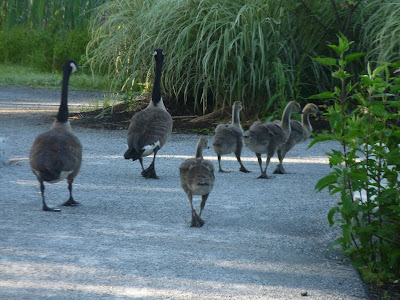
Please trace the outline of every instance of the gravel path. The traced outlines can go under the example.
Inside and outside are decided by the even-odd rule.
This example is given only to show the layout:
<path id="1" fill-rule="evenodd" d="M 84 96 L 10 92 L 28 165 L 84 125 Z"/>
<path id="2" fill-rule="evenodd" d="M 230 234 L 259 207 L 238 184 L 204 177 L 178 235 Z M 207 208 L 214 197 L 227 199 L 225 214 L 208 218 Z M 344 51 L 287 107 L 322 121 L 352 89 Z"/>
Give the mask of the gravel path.
<path id="1" fill-rule="evenodd" d="M 172 134 L 170 140 L 159 153 L 155 164 L 159 180 L 141 178 L 139 163 L 124 160 L 122 156 L 126 148 L 126 131 L 95 130 L 72 126 L 83 145 L 83 165 L 74 185 L 74 198 L 82 204 L 78 207 L 62 207 L 61 213 L 42 212 L 39 185 L 29 167 L 28 156 L 31 144 L 37 134 L 48 129 L 58 107 L 59 91 L 0 87 L 0 137 L 6 137 L 9 145 L 11 163 L 0 169 L 0 299 L 293 299 L 369 299 L 356 270 L 350 265 L 344 263 L 339 251 L 328 252 L 328 246 L 339 234 L 327 223 L 327 213 L 337 199 L 330 197 L 327 191 L 316 193 L 314 187 L 316 182 L 330 171 L 325 153 L 337 145 L 328 142 L 319 144 L 307 150 L 308 143 L 296 146 L 286 159 L 286 169 L 293 173 L 266 180 L 255 179 L 260 174 L 255 155 L 245 148 L 243 152 L 243 163 L 252 173 L 241 173 L 233 155 L 223 157 L 223 166 L 232 173 L 216 174 L 216 182 L 202 216 L 206 223 L 202 228 L 189 228 L 190 205 L 179 183 L 178 165 L 186 158 L 194 155 L 198 135 Z M 59 206 L 68 196 L 67 182 L 46 185 L 46 197 L 49 207 Z M 70 92 L 71 110 L 89 101 L 102 98 L 101 94 L 90 92 Z M 216 156 L 209 150 L 204 155 L 217 166 Z M 269 170 L 269 175 L 277 163 L 274 158 Z M 195 206 L 199 206 L 199 199 L 195 197 Z M 146 158 L 145 165 L 149 164 L 150 158 Z M 306 291 L 309 297 L 301 296 Z"/>

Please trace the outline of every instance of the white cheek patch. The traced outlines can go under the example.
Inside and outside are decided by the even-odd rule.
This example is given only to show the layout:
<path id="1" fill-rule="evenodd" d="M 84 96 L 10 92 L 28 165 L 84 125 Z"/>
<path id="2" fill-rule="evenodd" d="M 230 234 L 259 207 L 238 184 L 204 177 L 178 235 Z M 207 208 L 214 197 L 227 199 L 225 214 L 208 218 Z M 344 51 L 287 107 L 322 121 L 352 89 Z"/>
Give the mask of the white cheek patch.
<path id="1" fill-rule="evenodd" d="M 147 145 L 142 148 L 142 150 L 144 150 L 143 154 L 142 155 L 142 156 L 146 156 L 152 153 L 155 148 L 160 146 L 160 141 L 158 141 L 152 144 L 148 145 Z"/>
<path id="2" fill-rule="evenodd" d="M 72 69 L 72 73 L 76 72 L 78 70 L 76 65 L 75 64 L 71 62 L 70 65 Z"/>

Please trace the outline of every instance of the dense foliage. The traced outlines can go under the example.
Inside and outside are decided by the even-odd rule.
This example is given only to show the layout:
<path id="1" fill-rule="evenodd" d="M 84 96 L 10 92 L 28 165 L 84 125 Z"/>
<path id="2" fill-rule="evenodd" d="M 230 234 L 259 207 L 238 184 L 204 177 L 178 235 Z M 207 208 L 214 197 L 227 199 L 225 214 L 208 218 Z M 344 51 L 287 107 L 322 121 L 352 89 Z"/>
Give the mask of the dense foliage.
<path id="1" fill-rule="evenodd" d="M 135 79 L 145 80 L 152 71 L 151 53 L 155 47 L 162 47 L 166 54 L 164 73 L 164 86 L 166 94 L 176 99 L 178 103 L 194 104 L 200 112 L 229 104 L 237 100 L 244 102 L 247 111 L 251 110 L 257 114 L 266 110 L 270 113 L 291 99 L 298 99 L 332 87 L 330 69 L 313 61 L 313 57 L 330 54 L 324 45 L 335 40 L 338 33 L 342 32 L 356 41 L 372 39 L 364 29 L 373 19 L 375 34 L 380 34 L 379 28 L 386 30 L 385 18 L 376 15 L 377 11 L 383 13 L 385 7 L 400 6 L 388 1 L 371 1 L 251 0 L 224 0 L 220 1 L 204 0 L 120 0 L 106 2 L 96 10 L 92 23 L 92 41 L 88 48 L 92 67 L 109 71 L 110 76 L 125 80 L 127 90 Z M 399 38 L 391 40 L 383 39 L 376 43 L 363 42 L 363 51 L 372 53 L 370 59 L 382 55 L 379 47 L 387 49 L 381 42 L 391 44 L 393 49 L 399 48 Z M 399 24 L 391 23 L 399 29 Z"/>
<path id="2" fill-rule="evenodd" d="M 64 61 L 69 58 L 74 58 L 77 60 L 85 60 L 85 54 L 86 46 L 90 39 L 88 28 L 88 20 L 93 9 L 105 0 L 85 0 L 65 1 L 43 0 L 32 1 L 20 0 L 0 0 L 0 63 L 12 63 L 34 67 L 41 70 L 52 70 L 59 69 Z"/>
<path id="3" fill-rule="evenodd" d="M 318 62 L 335 67 L 334 78 L 339 84 L 330 92 L 326 92 L 310 97 L 315 99 L 325 98 L 334 100 L 333 105 L 329 107 L 328 112 L 332 133 L 314 140 L 312 144 L 327 140 L 335 140 L 341 143 L 342 151 L 333 150 L 328 154 L 333 171 L 317 183 L 316 190 L 328 188 L 332 194 L 340 193 L 340 202 L 329 211 L 328 218 L 331 225 L 339 224 L 343 234 L 332 245 L 341 245 L 345 254 L 351 257 L 352 261 L 363 273 L 365 278 L 375 279 L 378 273 L 381 280 L 395 280 L 400 276 L 400 132 L 399 122 L 400 114 L 400 78 L 396 75 L 400 66 L 400 61 L 394 64 L 381 63 L 368 65 L 366 74 L 358 76 L 346 72 L 348 64 L 364 55 L 363 53 L 346 54 L 349 50 L 351 43 L 342 35 L 338 45 L 328 45 L 338 54 L 338 58 L 317 58 Z M 358 104 L 354 110 L 349 105 L 350 99 Z"/>

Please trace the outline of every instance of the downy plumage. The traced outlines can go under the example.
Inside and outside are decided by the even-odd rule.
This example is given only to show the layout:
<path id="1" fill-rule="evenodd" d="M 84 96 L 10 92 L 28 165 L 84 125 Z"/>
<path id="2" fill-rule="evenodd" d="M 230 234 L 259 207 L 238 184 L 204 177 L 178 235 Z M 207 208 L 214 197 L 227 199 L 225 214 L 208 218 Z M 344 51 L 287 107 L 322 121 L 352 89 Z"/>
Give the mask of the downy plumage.
<path id="1" fill-rule="evenodd" d="M 241 101 L 235 101 L 232 107 L 232 124 L 219 124 L 215 129 L 215 135 L 212 144 L 214 152 L 217 154 L 219 167 L 219 172 L 229 172 L 222 169 L 221 164 L 221 155 L 226 154 L 234 153 L 240 165 L 240 171 L 247 173 L 249 172 L 243 165 L 241 161 L 241 153 L 243 145 L 243 130 L 240 123 L 240 111 L 243 109 Z"/>
<path id="2" fill-rule="evenodd" d="M 192 216 L 191 225 L 193 227 L 202 227 L 205 222 L 201 219 L 201 215 L 208 197 L 213 188 L 215 179 L 214 174 L 214 165 L 209 161 L 204 159 L 202 154 L 204 149 L 208 148 L 208 143 L 207 138 L 201 137 L 197 143 L 196 157 L 185 160 L 179 167 L 180 173 L 180 182 L 183 189 L 187 195 L 191 206 L 191 212 Z M 200 212 L 198 216 L 193 206 L 193 195 L 202 195 L 202 200 L 200 206 Z"/>
<path id="3" fill-rule="evenodd" d="M 291 101 L 285 108 L 282 118 L 281 123 L 279 124 L 272 122 L 263 122 L 257 121 L 253 123 L 249 130 L 244 133 L 243 138 L 244 143 L 251 151 L 255 152 L 257 158 L 261 173 L 258 178 L 271 178 L 267 174 L 267 170 L 270 160 L 281 145 L 286 142 L 289 137 L 291 132 L 290 123 L 290 117 L 293 112 L 300 112 L 300 106 L 296 101 Z M 265 152 L 267 156 L 265 169 L 262 168 L 261 154 L 264 154 Z"/>
<path id="4" fill-rule="evenodd" d="M 317 106 L 313 103 L 309 103 L 304 107 L 302 116 L 301 117 L 301 124 L 299 121 L 293 120 L 290 121 L 291 133 L 287 141 L 278 148 L 277 152 L 279 163 L 275 169 L 274 174 L 285 174 L 286 172 L 283 166 L 283 160 L 288 152 L 297 144 L 302 143 L 310 137 L 312 131 L 312 127 L 309 120 L 309 116 L 313 114 L 314 115 L 322 115 Z"/>

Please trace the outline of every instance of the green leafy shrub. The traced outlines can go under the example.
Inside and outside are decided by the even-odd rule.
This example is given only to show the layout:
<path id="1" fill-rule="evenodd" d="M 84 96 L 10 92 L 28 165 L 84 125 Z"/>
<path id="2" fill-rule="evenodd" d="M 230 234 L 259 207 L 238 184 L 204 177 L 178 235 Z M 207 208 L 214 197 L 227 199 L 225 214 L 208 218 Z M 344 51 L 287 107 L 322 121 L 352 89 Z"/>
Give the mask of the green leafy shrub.
<path id="1" fill-rule="evenodd" d="M 339 45 L 328 45 L 338 54 L 339 58 L 317 58 L 316 61 L 336 68 L 332 75 L 340 84 L 331 92 L 326 92 L 310 97 L 314 99 L 325 98 L 335 101 L 328 111 L 333 134 L 317 138 L 310 145 L 327 140 L 335 140 L 341 143 L 342 151 L 332 150 L 328 155 L 332 172 L 317 183 L 315 189 L 320 190 L 328 188 L 331 194 L 340 193 L 340 201 L 327 213 L 330 225 L 338 224 L 342 230 L 342 235 L 331 246 L 341 245 L 344 252 L 364 274 L 380 274 L 379 278 L 386 280 L 394 279 L 400 276 L 400 156 L 399 106 L 400 78 L 393 73 L 393 67 L 399 67 L 400 63 L 378 65 L 373 69 L 368 63 L 367 74 L 358 77 L 345 71 L 349 63 L 364 55 L 364 53 L 347 54 L 352 43 L 342 35 L 339 39 Z M 350 100 L 356 104 L 351 107 Z"/>

